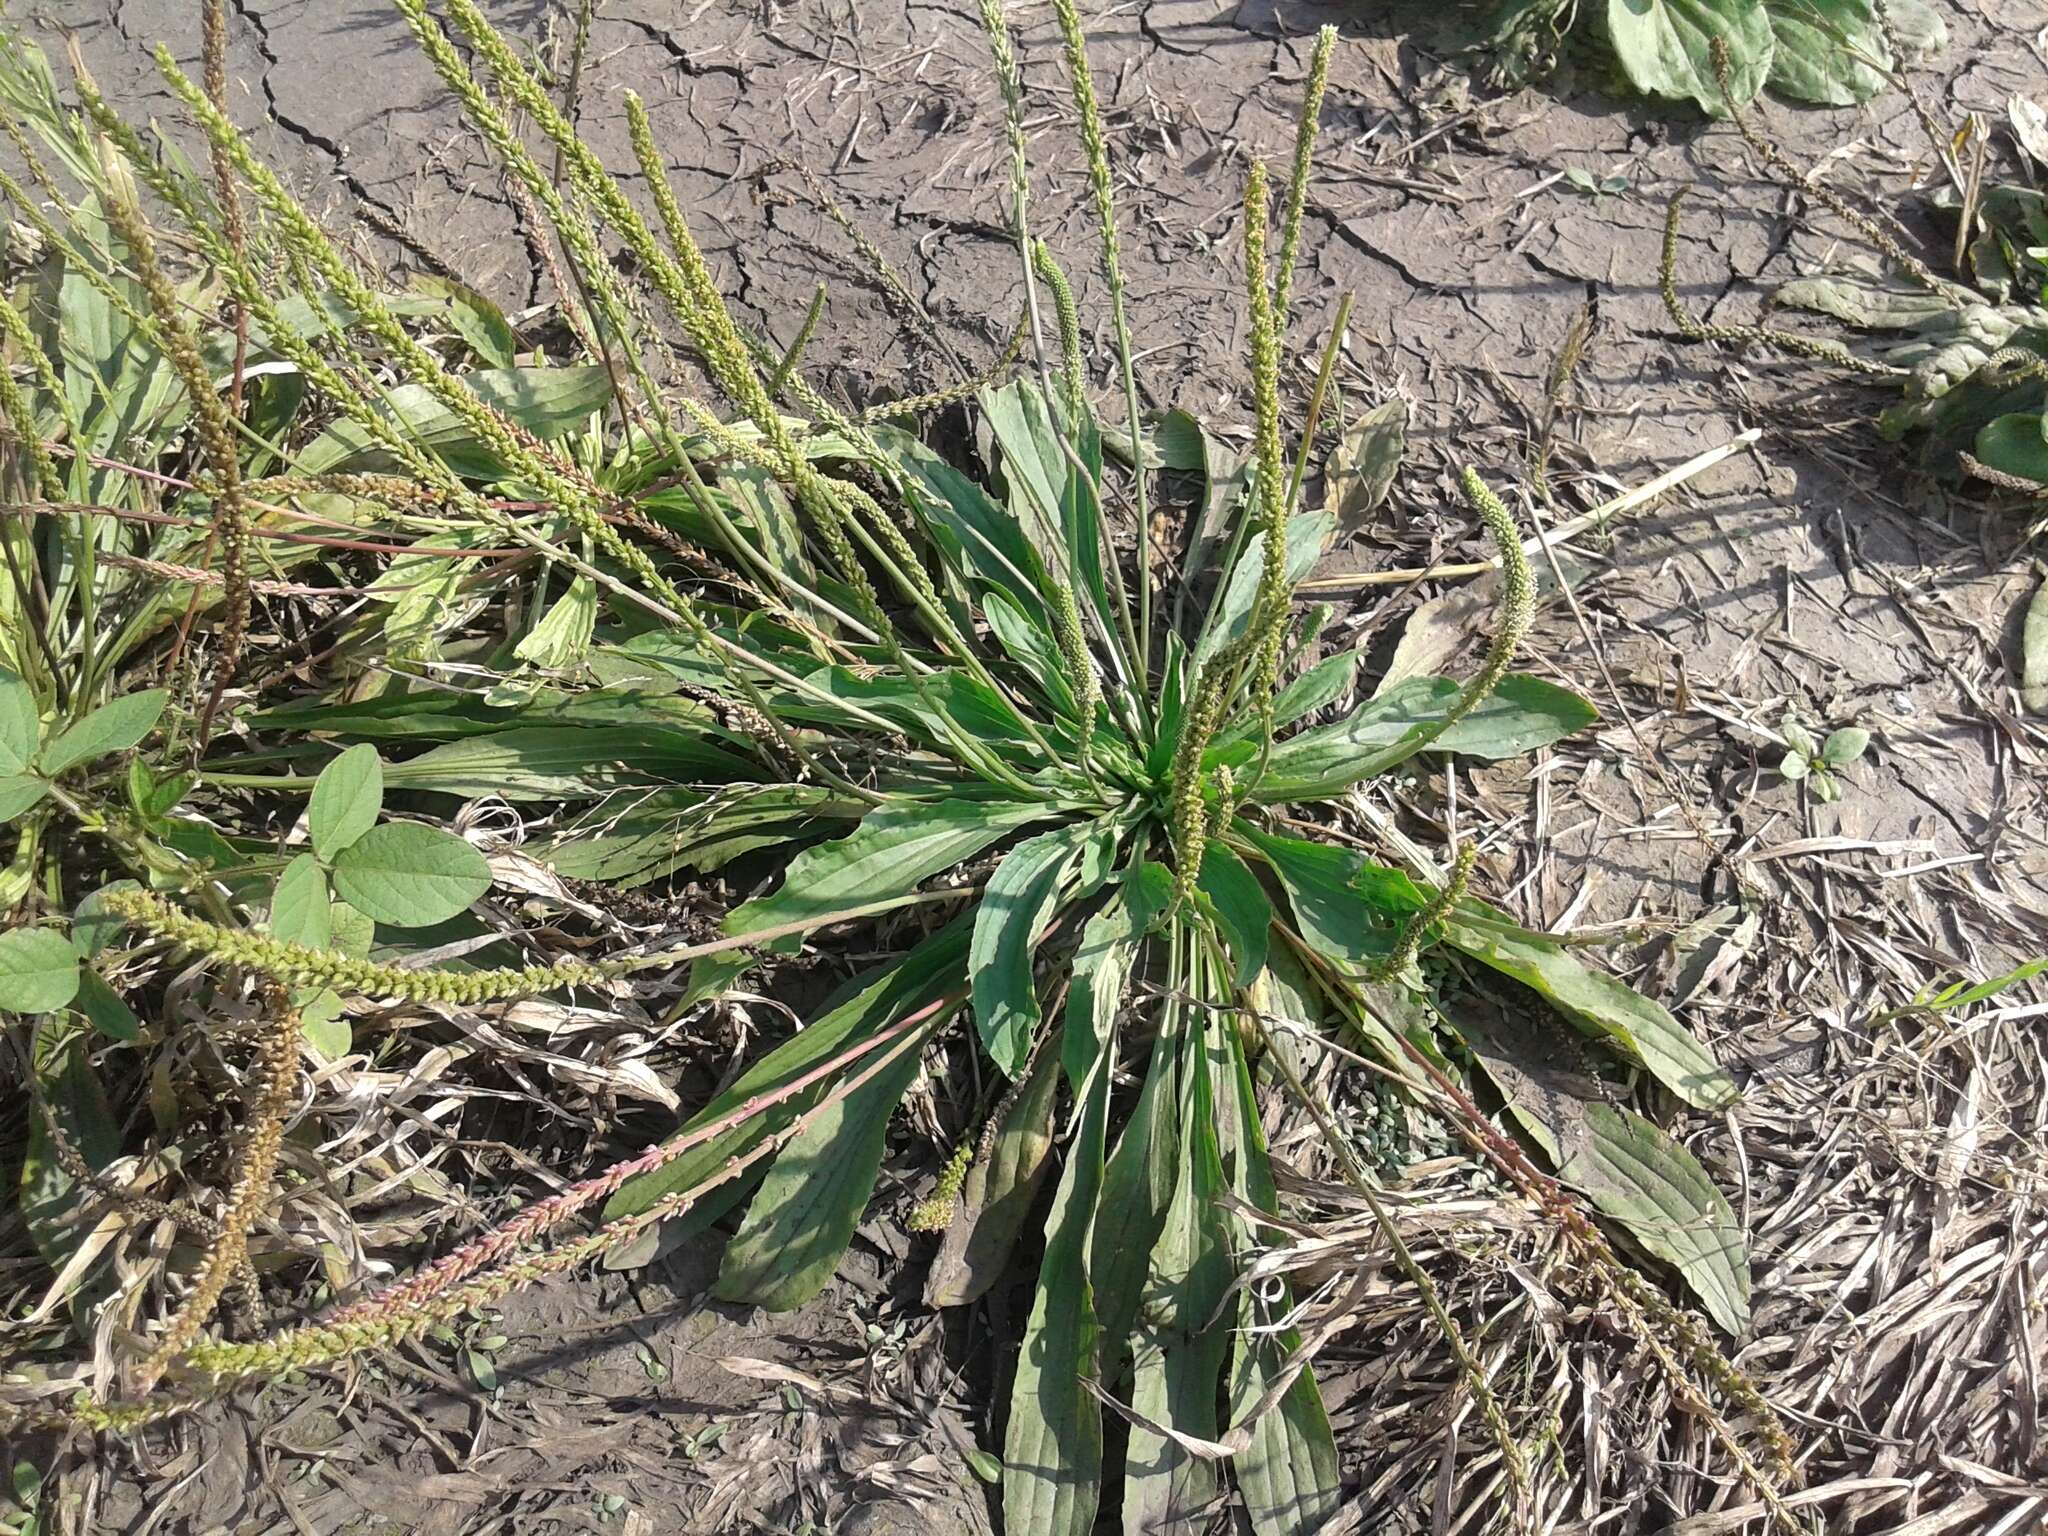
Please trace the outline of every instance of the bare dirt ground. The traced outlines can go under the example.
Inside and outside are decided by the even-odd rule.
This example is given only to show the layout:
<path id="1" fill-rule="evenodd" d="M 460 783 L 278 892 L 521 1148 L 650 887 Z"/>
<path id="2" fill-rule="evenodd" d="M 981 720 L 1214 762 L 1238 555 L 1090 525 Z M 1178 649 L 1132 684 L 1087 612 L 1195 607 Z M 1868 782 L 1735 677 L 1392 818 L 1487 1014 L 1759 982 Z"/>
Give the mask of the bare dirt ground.
<path id="1" fill-rule="evenodd" d="M 1728 1120 L 1684 1127 L 1752 1233 L 1757 1323 L 1739 1353 L 1809 1446 L 1810 1508 L 1830 1531 L 2015 1532 L 2039 1528 L 2048 1497 L 2037 1432 L 2048 1270 L 2040 1181 L 2048 1124 L 2036 994 L 2018 989 L 1961 1023 L 1882 1017 L 1933 979 L 1992 975 L 2048 947 L 2041 727 L 2018 710 L 2014 616 L 2035 585 L 2024 510 L 1957 494 L 1858 425 L 1875 407 L 1807 367 L 1680 346 L 1657 298 L 1657 250 L 1669 192 L 1696 185 L 1679 271 L 1687 302 L 1718 321 L 1751 318 L 1764 286 L 1827 260 L 1845 231 L 1762 173 L 1733 129 L 1599 95 L 1598 66 L 1571 61 L 1551 86 L 1490 99 L 1459 74 L 1436 8 L 1168 0 L 1104 10 L 1092 46 L 1110 120 L 1147 393 L 1219 424 L 1249 419 L 1235 247 L 1246 157 L 1285 160 L 1312 27 L 1344 26 L 1318 153 L 1295 352 L 1298 400 L 1337 295 L 1357 295 L 1343 375 L 1346 414 L 1398 392 L 1413 402 L 1410 453 L 1386 513 L 1332 560 L 1333 573 L 1475 558 L 1476 530 L 1449 492 L 1456 466 L 1475 462 L 1499 485 L 1526 471 L 1552 356 L 1589 299 L 1598 324 L 1555 448 L 1563 516 L 1756 425 L 1761 442 L 1580 549 L 1586 630 L 1552 602 L 1532 647 L 1534 663 L 1591 690 L 1609 717 L 1595 739 L 1462 784 L 1460 818 L 1485 830 L 1489 890 L 1537 925 L 1634 922 L 1663 933 L 1740 904 L 1689 965 L 1656 953 L 1642 983 L 1679 1001 L 1748 1088 Z M 550 1288 L 508 1306 L 483 1385 L 458 1351 L 408 1355 L 335 1388 L 279 1388 L 77 1480 L 70 1528 L 151 1531 L 984 1531 L 992 1515 L 964 1452 L 995 1444 L 987 1318 L 939 1320 L 914 1301 L 925 1249 L 877 1219 L 826 1297 L 785 1318 L 710 1305 L 706 1254 Z M 607 0 L 595 24 L 580 119 L 616 165 L 628 164 L 619 92 L 640 91 L 727 288 L 769 333 L 788 338 L 819 281 L 832 301 L 812 358 L 828 388 L 857 400 L 930 387 L 939 369 L 778 161 L 798 159 L 824 177 L 970 361 L 991 357 L 1022 299 L 1003 230 L 1000 113 L 971 4 Z M 551 297 L 511 203 L 392 11 L 366 0 L 239 0 L 233 71 L 238 115 L 379 261 L 455 272 L 515 307 Z M 1355 1491 L 1344 1530 L 1491 1530 L 1486 1447 L 1445 1363 L 1390 1280 L 1325 1355 L 1324 1379 Z M 1741 1486 L 1700 1474 L 1700 1430 L 1662 1403 L 1619 1338 L 1522 1297 L 1503 1346 L 1567 1329 L 1588 1342 L 1540 1386 L 1573 1464 L 1554 1489 L 1559 1530 L 1729 1532 L 1757 1528 Z M 1916 81 L 1938 120 L 2048 93 L 2040 11 L 2021 0 L 1945 3 L 1952 44 Z M 1930 158 L 1919 122 L 1896 95 L 1859 111 L 1767 111 L 1772 136 L 1843 188 L 1894 200 Z M 72 34 L 110 99 L 169 114 L 143 50 L 159 38 L 194 59 L 197 27 L 184 0 L 68 0 L 24 9 L 47 38 Z M 1094 273 L 1084 182 L 1046 7 L 1020 4 L 1042 222 L 1073 273 Z M 1815 727 L 1861 723 L 1877 741 L 1832 806 L 1777 778 L 1772 734 L 1789 708 Z M 1476 635 L 1428 584 L 1343 594 L 1338 644 Z M 537 50 L 566 40 L 560 7 L 524 0 L 489 7 L 498 24 Z M 1596 200 L 1559 178 L 1570 167 L 1628 182 Z M 1514 1287 L 1496 1274 L 1464 1300 L 1481 1317 Z M 1093 350 L 1100 398 L 1110 400 L 1106 322 Z M 1409 807 L 1446 814 L 1426 784 Z"/>

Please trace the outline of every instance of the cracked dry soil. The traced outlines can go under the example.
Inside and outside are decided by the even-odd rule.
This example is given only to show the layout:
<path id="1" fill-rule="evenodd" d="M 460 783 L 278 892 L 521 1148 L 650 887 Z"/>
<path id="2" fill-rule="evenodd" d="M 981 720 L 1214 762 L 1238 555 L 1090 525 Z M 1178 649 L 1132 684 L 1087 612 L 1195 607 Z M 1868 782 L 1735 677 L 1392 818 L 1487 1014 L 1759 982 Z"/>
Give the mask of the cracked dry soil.
<path id="1" fill-rule="evenodd" d="M 2020 519 L 1925 479 L 1857 422 L 1871 404 L 1799 366 L 1678 345 L 1655 291 L 1663 203 L 1675 187 L 1697 186 L 1679 263 L 1685 300 L 1714 320 L 1752 319 L 1763 286 L 1821 263 L 1846 232 L 1762 173 L 1732 128 L 1599 95 L 1593 68 L 1496 100 L 1467 88 L 1422 6 L 1144 0 L 1102 12 L 1091 46 L 1111 129 L 1146 395 L 1222 425 L 1249 419 L 1236 245 L 1245 157 L 1285 162 L 1313 26 L 1344 27 L 1322 126 L 1291 350 L 1297 403 L 1338 293 L 1357 295 L 1341 377 L 1347 414 L 1399 390 L 1413 402 L 1409 457 L 1381 519 L 1331 557 L 1336 572 L 1475 558 L 1477 532 L 1450 491 L 1456 466 L 1471 461 L 1499 483 L 1525 472 L 1552 356 L 1585 304 L 1596 334 L 1558 431 L 1559 516 L 1590 505 L 1754 424 L 1762 442 L 1591 545 L 1580 597 L 1641 741 L 1616 712 L 1577 624 L 1551 603 L 1524 662 L 1591 690 L 1609 715 L 1592 750 L 1473 776 L 1465 816 L 1496 827 L 1495 892 L 1535 925 L 1689 918 L 1734 896 L 1736 862 L 1770 892 L 1765 954 L 1828 953 L 1789 982 L 1784 958 L 1760 960 L 1756 984 L 1693 1015 L 1735 1069 L 1756 1083 L 1785 1068 L 1778 1020 L 1845 1017 L 1869 976 L 1825 942 L 1839 924 L 1908 920 L 1928 966 L 1986 973 L 2028 950 L 2048 912 L 2037 729 L 2016 717 L 2013 615 L 2033 586 Z M 988 1530 L 988 1502 L 960 1453 L 991 1438 L 984 1381 L 1001 1369 L 893 1298 L 925 1256 L 876 1223 L 826 1296 L 789 1318 L 703 1305 L 708 1260 L 551 1288 L 512 1304 L 498 1398 L 410 1361 L 362 1398 L 258 1401 L 207 1421 L 171 1460 L 107 1470 L 103 1529 L 463 1532 L 586 1527 L 610 1519 L 636 1530 Z M 822 175 L 970 361 L 993 355 L 1022 301 L 1004 225 L 1000 112 L 973 6 L 961 0 L 605 0 L 590 39 L 580 125 L 613 165 L 629 166 L 620 91 L 639 90 L 727 291 L 762 328 L 787 339 L 820 281 L 831 304 L 810 356 L 824 386 L 856 402 L 931 387 L 939 366 L 790 178 L 756 174 L 789 157 Z M 459 275 L 513 308 L 552 297 L 512 203 L 393 11 L 370 0 L 234 0 L 232 109 L 269 155 L 378 261 Z M 1042 229 L 1080 282 L 1099 399 L 1115 394 L 1082 172 L 1046 7 L 1018 4 Z M 175 116 L 145 52 L 158 39 L 196 61 L 197 25 L 189 0 L 45 0 L 24 15 L 49 40 L 71 35 L 105 92 L 135 115 Z M 2039 10 L 2021 0 L 1945 4 L 1952 44 L 1916 81 L 1940 120 L 2045 90 Z M 1767 110 L 1770 132 L 1801 165 L 1835 152 L 1838 183 L 1893 202 L 1929 157 L 1917 120 L 1897 95 L 1853 111 Z M 1768 771 L 1777 754 L 1745 723 L 1773 728 L 1788 706 L 1815 723 L 1869 725 L 1880 741 L 1836 806 L 1815 806 Z M 1335 642 L 1386 650 L 1435 588 L 1371 587 L 1344 599 Z M 568 19 L 545 0 L 508 0 L 488 10 L 524 46 L 560 41 Z M 1739 1126 L 1689 1138 L 1728 1183 Z M 1591 199 L 1559 178 L 1568 166 L 1627 178 L 1626 191 Z M 1710 849 L 1688 830 L 1646 754 L 1713 833 Z M 1347 1476 L 1372 1481 L 1371 1451 L 1347 1441 Z M 732 1355 L 772 1362 L 766 1379 L 719 1368 Z M 908 1334 L 876 1344 L 867 1324 L 906 1316 Z M 1357 1420 L 1337 1370 L 1329 1388 L 1340 1425 Z"/>

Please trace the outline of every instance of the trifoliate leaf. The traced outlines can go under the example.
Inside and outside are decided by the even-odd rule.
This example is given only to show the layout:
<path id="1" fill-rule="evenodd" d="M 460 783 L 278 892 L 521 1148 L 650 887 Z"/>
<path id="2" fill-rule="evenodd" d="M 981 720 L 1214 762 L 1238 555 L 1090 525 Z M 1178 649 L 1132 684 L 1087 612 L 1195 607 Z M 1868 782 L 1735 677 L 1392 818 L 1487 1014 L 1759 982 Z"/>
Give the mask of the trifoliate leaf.
<path id="1" fill-rule="evenodd" d="M 48 781 L 32 775 L 0 775 L 0 824 L 4 824 L 22 815 L 42 800 L 50 788 Z"/>

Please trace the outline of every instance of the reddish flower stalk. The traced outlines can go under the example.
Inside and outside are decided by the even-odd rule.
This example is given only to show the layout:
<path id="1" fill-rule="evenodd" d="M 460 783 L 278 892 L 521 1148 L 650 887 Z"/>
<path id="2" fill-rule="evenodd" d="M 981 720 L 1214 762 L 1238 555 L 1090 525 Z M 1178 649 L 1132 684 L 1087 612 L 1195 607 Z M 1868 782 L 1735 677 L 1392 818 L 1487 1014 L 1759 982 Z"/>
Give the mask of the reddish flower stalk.
<path id="1" fill-rule="evenodd" d="M 893 1025 L 840 1052 L 777 1089 L 751 1096 L 722 1117 L 676 1136 L 535 1204 L 506 1224 L 433 1263 L 410 1278 L 328 1315 L 325 1324 L 345 1324 L 419 1305 L 554 1228 L 581 1209 L 612 1194 L 632 1177 L 654 1170 L 775 1105 L 793 1097 L 880 1046 L 896 1040 L 960 999 L 950 995 L 915 1011 Z"/>
<path id="2" fill-rule="evenodd" d="M 832 1104 L 844 1099 L 921 1041 L 923 1022 L 961 1003 L 965 994 L 955 993 L 906 1017 L 870 1039 L 862 1049 L 889 1042 L 875 1057 L 837 1084 L 826 1099 L 756 1145 L 730 1157 L 699 1183 L 665 1196 L 648 1208 L 544 1253 L 521 1257 L 516 1254 L 454 1286 L 452 1272 L 435 1291 L 415 1296 L 415 1280 L 340 1315 L 248 1344 L 201 1342 L 187 1352 L 184 1364 L 213 1378 L 214 1392 L 226 1391 L 235 1381 L 327 1364 L 364 1351 L 391 1347 L 439 1322 L 495 1300 L 521 1285 L 570 1268 L 680 1212 L 795 1138 Z M 120 1416 L 105 1405 L 85 1404 L 87 1417 Z M 647 1164 L 651 1153 L 612 1171 Z M 653 1149 L 674 1156 L 680 1142 Z M 483 1245 L 474 1245 L 450 1259 L 466 1257 Z M 610 1173 L 579 1189 L 610 1180 Z M 785 1098 L 797 1084 L 776 1092 Z M 699 1140 L 714 1127 L 691 1134 Z M 203 1399 L 180 1400 L 184 1407 Z M 131 1412 L 143 1405 L 120 1405 Z"/>

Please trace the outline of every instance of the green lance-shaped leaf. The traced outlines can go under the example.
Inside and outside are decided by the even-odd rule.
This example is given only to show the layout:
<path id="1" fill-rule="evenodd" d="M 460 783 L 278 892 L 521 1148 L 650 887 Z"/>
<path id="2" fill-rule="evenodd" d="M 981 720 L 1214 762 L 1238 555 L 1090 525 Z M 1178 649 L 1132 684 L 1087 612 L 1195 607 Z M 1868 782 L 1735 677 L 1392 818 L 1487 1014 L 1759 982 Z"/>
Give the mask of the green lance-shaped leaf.
<path id="1" fill-rule="evenodd" d="M 2048 714 L 2048 581 L 2044 581 L 2030 599 L 2023 620 L 2021 643 L 2022 659 L 2020 687 L 2021 701 L 2028 712 L 2037 715 Z"/>
<path id="2" fill-rule="evenodd" d="M 1370 970 L 1389 957 L 1406 915 L 1427 905 L 1427 896 L 1403 874 L 1371 863 L 1359 854 L 1333 845 L 1248 830 L 1247 838 L 1276 874 L 1294 915 L 1297 930 L 1310 947 L 1328 959 L 1359 972 Z M 1374 879 L 1371 899 L 1360 892 L 1359 881 L 1369 873 Z"/>
<path id="3" fill-rule="evenodd" d="M 1687 1102 L 1705 1109 L 1723 1108 L 1735 1098 L 1735 1086 L 1704 1048 L 1665 1008 L 1606 973 L 1585 967 L 1556 939 L 1520 928 L 1487 904 L 1467 897 L 1443 924 L 1443 942 L 1536 991 L 1578 1026 L 1611 1042 Z M 1369 971 L 1390 957 L 1407 918 L 1428 905 L 1428 897 L 1405 875 L 1343 849 L 1255 832 L 1246 834 L 1282 881 L 1303 939 L 1321 955 L 1350 967 Z"/>
<path id="4" fill-rule="evenodd" d="M 564 592 L 514 648 L 516 658 L 546 670 L 559 671 L 579 665 L 589 648 L 599 607 L 596 584 L 589 578 L 578 574 Z"/>
<path id="5" fill-rule="evenodd" d="M 1268 952 L 1273 911 L 1270 900 L 1256 878 L 1236 855 L 1226 848 L 1212 845 L 1206 853 L 1197 884 L 1206 909 L 1217 922 L 1233 960 L 1233 986 L 1245 987 L 1263 970 Z"/>
<path id="6" fill-rule="evenodd" d="M 1191 1024 L 1176 1045 L 1181 1057 L 1181 1151 L 1173 1193 L 1153 1248 L 1132 1340 L 1131 1406 L 1145 1420 L 1206 1441 L 1218 1438 L 1217 1402 L 1231 1331 L 1215 1322 L 1229 1291 L 1232 1267 L 1218 1199 L 1227 1187 L 1218 1150 L 1208 1034 L 1231 1026 L 1219 1013 Z M 1182 1445 L 1133 1424 L 1126 1454 L 1124 1512 L 1126 1532 L 1181 1530 L 1217 1494 L 1218 1463 L 1196 1456 Z"/>
<path id="7" fill-rule="evenodd" d="M 665 725 L 631 726 L 518 726 L 449 742 L 385 769 L 385 782 L 393 788 L 421 789 L 470 797 L 493 793 L 518 802 L 583 798 L 663 782 L 718 782 L 744 778 L 749 770 L 745 761 L 702 739 L 696 732 Z"/>
<path id="8" fill-rule="evenodd" d="M 1243 637 L 1249 629 L 1258 595 L 1264 563 L 1264 534 L 1251 538 L 1233 567 L 1222 594 L 1211 611 L 1194 652 L 1194 664 L 1199 667 L 1218 651 Z M 1291 589 L 1308 575 L 1336 530 L 1334 520 L 1325 513 L 1290 518 L 1285 533 L 1286 560 L 1283 583 Z"/>
<path id="9" fill-rule="evenodd" d="M 907 894 L 928 878 L 953 869 L 1019 829 L 1056 813 L 1048 804 L 960 798 L 937 802 L 895 802 L 872 811 L 848 837 L 810 849 L 792 861 L 779 888 L 771 895 L 748 902 L 729 915 L 724 930 L 733 937 Z M 770 945 L 781 952 L 794 952 L 802 941 L 793 937 Z"/>
<path id="10" fill-rule="evenodd" d="M 1561 1178 L 1584 1193 L 1601 1213 L 1621 1226 L 1644 1249 L 1673 1266 L 1723 1330 L 1739 1335 L 1748 1325 L 1751 1286 L 1745 1236 L 1725 1197 L 1692 1155 L 1654 1124 L 1628 1110 L 1586 1097 L 1593 1087 L 1557 1043 L 1523 1029 L 1510 1013 L 1476 997 L 1460 1006 L 1453 1023 L 1523 1129 L 1553 1163 Z"/>
<path id="11" fill-rule="evenodd" d="M 911 1045 L 841 1100 L 825 1105 L 778 1155 L 756 1193 L 741 1228 L 727 1248 L 715 1290 L 720 1299 L 757 1304 L 775 1312 L 799 1308 L 830 1281 L 872 1192 L 884 1149 L 889 1121 L 919 1069 L 919 1051 Z"/>
<path id="12" fill-rule="evenodd" d="M 1495 970 L 1527 985 L 1582 1027 L 1610 1041 L 1644 1065 L 1659 1081 L 1693 1107 L 1711 1110 L 1726 1108 L 1737 1098 L 1733 1082 L 1698 1041 L 1665 1008 L 1606 973 L 1585 967 L 1554 939 L 1515 927 L 1504 915 L 1469 897 L 1444 927 L 1445 942 Z"/>
<path id="13" fill-rule="evenodd" d="M 1172 901 L 1173 874 L 1161 864 L 1142 859 L 1124 872 L 1108 902 L 1085 925 L 1072 960 L 1061 1053 L 1069 1087 L 1079 1097 L 1114 1036 L 1116 1014 L 1123 1003 L 1126 983 L 1145 933 Z"/>
<path id="14" fill-rule="evenodd" d="M 922 941 L 901 959 L 861 975 L 793 1037 L 766 1053 L 679 1129 L 686 1132 L 726 1118 L 752 1098 L 786 1088 L 810 1070 L 963 984 L 970 925 L 958 920 Z M 743 1154 L 766 1137 L 779 1133 L 822 1094 L 823 1086 L 806 1089 L 742 1119 L 731 1128 L 660 1167 L 628 1180 L 608 1201 L 604 1214 L 607 1221 L 638 1214 L 672 1193 L 701 1182 L 729 1158 Z M 700 1231 L 730 1208 L 745 1189 L 728 1185 L 678 1220 L 683 1231 Z"/>
<path id="15" fill-rule="evenodd" d="M 1052 1536 L 1090 1536 L 1099 1506 L 1103 1445 L 1102 1406 L 1086 1384 L 1100 1373 L 1100 1334 L 1088 1261 L 1105 1173 L 1104 1154 L 1115 1045 L 1113 1036 L 1103 1036 L 1100 1056 L 1092 1056 L 1079 1095 L 1075 1129 L 1046 1224 L 1046 1246 L 1017 1361 L 1004 1451 L 1004 1518 L 1006 1529 Z M 1095 1033 L 1094 1018 L 1114 1010 L 1121 992 L 1123 944 L 1135 947 L 1135 936 L 1122 937 L 1115 921 L 1082 942 L 1093 989 L 1077 1006 L 1082 984 L 1079 963 L 1068 1012 L 1067 1035 Z"/>
<path id="16" fill-rule="evenodd" d="M 1312 1536 L 1334 1517 L 1341 1502 L 1339 1459 L 1328 1415 L 1312 1369 L 1304 1368 L 1285 1389 L 1278 1402 L 1251 1421 L 1250 1442 L 1232 1459 L 1236 1479 L 1256 1536 Z M 1297 1329 L 1265 1326 L 1291 1309 L 1292 1298 L 1283 1281 L 1277 1298 L 1256 1298 L 1250 1288 L 1242 1292 L 1229 1381 L 1229 1399 L 1234 1434 L 1264 1396 L 1282 1380 L 1287 1357 L 1302 1344 Z M 1259 1209 L 1277 1213 L 1278 1206 L 1253 1082 L 1239 1037 L 1231 1033 L 1233 1080 L 1228 1096 L 1235 1116 L 1235 1190 L 1240 1198 Z"/>
<path id="17" fill-rule="evenodd" d="M 1090 1246 L 1088 1269 L 1102 1330 L 1101 1376 L 1106 1386 L 1114 1382 L 1126 1354 L 1152 1249 L 1163 1224 L 1179 1171 L 1181 1143 L 1176 1117 L 1178 1092 L 1177 1047 L 1170 1034 L 1154 1040 L 1142 1088 L 1104 1169 L 1103 1208 L 1116 1212 L 1115 1230 L 1105 1231 Z"/>
<path id="18" fill-rule="evenodd" d="M 477 400 L 543 441 L 552 441 L 578 428 L 611 397 L 611 375 L 601 366 L 488 370 L 464 375 L 460 382 Z M 505 467 L 465 420 L 423 383 L 406 383 L 389 390 L 376 411 L 406 438 L 431 450 L 459 474 L 480 478 L 501 476 Z M 299 453 L 295 464 L 300 473 L 310 475 L 344 470 L 361 471 L 394 467 L 395 460 L 360 422 L 343 419 Z"/>
<path id="19" fill-rule="evenodd" d="M 1277 746 L 1253 797 L 1262 803 L 1281 804 L 1335 797 L 1353 784 L 1382 774 L 1423 750 L 1451 752 L 1494 761 L 1517 757 L 1578 732 L 1599 718 L 1597 709 L 1581 695 L 1538 678 L 1512 673 L 1464 716 L 1444 728 L 1443 721 L 1458 702 L 1462 690 L 1454 680 L 1440 677 L 1413 677 L 1365 703 L 1345 719 L 1300 733 Z"/>
<path id="20" fill-rule="evenodd" d="M 991 877 L 977 908 L 970 957 L 975 1019 L 982 1042 L 997 1065 L 1012 1078 L 1022 1073 L 1040 1015 L 1033 974 L 1039 936 L 1076 864 L 1103 863 L 1108 827 L 1098 823 L 1077 823 L 1028 838 L 1005 856 Z"/>
<path id="21" fill-rule="evenodd" d="M 1008 1105 L 988 1140 L 985 1154 L 976 1157 L 965 1177 L 958 1206 L 928 1273 L 924 1296 L 926 1306 L 959 1306 L 982 1297 L 1006 1272 L 1014 1247 L 1051 1159 L 1054 1103 L 1061 1073 L 1057 1052 L 1040 1051 L 1027 1079 Z"/>

